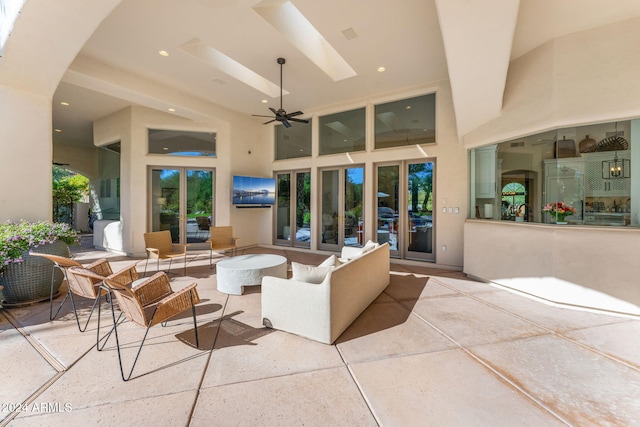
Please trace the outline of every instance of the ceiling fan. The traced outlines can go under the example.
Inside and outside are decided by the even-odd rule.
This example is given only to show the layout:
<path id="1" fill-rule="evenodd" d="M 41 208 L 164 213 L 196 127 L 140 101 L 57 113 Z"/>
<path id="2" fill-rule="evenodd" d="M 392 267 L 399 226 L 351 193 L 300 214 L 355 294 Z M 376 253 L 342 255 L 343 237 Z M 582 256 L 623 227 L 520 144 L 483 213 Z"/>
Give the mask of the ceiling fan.
<path id="1" fill-rule="evenodd" d="M 283 108 L 282 103 L 282 65 L 286 62 L 284 58 L 278 58 L 276 63 L 280 64 L 280 107 L 277 111 L 275 108 L 269 107 L 269 110 L 273 111 L 274 116 L 256 115 L 252 116 L 259 117 L 273 117 L 272 120 L 262 123 L 265 124 L 271 123 L 275 121 L 279 121 L 287 128 L 291 127 L 290 121 L 293 122 L 307 123 L 310 121 L 303 119 L 296 118 L 293 116 L 298 116 L 303 114 L 302 110 L 291 113 L 287 113 Z"/>

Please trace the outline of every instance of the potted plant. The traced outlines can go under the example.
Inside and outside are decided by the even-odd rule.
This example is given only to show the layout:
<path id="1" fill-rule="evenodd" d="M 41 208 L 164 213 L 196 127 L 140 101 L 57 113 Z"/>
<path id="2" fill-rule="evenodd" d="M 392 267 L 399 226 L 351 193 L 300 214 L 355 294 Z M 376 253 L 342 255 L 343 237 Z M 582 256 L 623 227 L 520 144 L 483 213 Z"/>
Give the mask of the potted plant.
<path id="1" fill-rule="evenodd" d="M 53 272 L 52 263 L 46 259 L 29 255 L 30 251 L 70 257 L 68 245 L 77 244 L 77 232 L 71 229 L 68 224 L 47 222 L 28 222 L 23 220 L 19 223 L 8 221 L 0 225 L 0 286 L 4 286 L 1 303 L 5 306 L 14 306 L 30 304 L 48 299 L 51 291 L 52 274 L 54 274 L 54 294 L 57 294 L 63 278 L 62 273 L 58 271 Z"/>
<path id="2" fill-rule="evenodd" d="M 555 219 L 556 224 L 566 224 L 565 220 L 567 216 L 574 215 L 577 211 L 575 208 L 563 202 L 557 202 L 553 203 L 549 203 L 543 208 L 543 212 L 548 212 L 551 216 L 554 221 Z"/>

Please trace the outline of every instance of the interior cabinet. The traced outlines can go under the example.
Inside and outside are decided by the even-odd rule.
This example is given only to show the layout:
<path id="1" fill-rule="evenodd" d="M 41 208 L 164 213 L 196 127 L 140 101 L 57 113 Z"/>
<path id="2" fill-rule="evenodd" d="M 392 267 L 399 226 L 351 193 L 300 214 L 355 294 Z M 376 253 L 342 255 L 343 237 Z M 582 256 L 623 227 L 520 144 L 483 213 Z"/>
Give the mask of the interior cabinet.
<path id="1" fill-rule="evenodd" d="M 630 195 L 630 178 L 614 179 L 603 179 L 603 169 L 602 162 L 612 160 L 617 152 L 608 152 L 583 154 L 582 158 L 585 164 L 585 196 L 590 197 L 603 197 L 626 196 Z M 619 160 L 630 159 L 630 151 L 620 151 L 617 154 Z"/>
<path id="2" fill-rule="evenodd" d="M 476 198 L 487 199 L 496 197 L 496 174 L 497 145 L 480 148 L 475 150 L 475 172 Z"/>
<path id="3" fill-rule="evenodd" d="M 545 179 L 544 204 L 559 202 L 563 202 L 577 209 L 574 219 L 582 219 L 582 215 L 585 196 L 585 162 L 580 158 L 569 158 L 571 159 L 548 160 L 544 161 Z"/>

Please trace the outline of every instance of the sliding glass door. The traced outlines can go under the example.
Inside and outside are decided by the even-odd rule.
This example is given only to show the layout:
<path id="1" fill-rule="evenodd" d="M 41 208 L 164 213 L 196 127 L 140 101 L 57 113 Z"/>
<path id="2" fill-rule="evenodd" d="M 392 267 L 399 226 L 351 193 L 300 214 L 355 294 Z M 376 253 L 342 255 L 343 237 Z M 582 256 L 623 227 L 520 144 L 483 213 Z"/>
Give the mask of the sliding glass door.
<path id="1" fill-rule="evenodd" d="M 405 161 L 377 166 L 377 238 L 379 243 L 389 242 L 391 253 L 394 257 L 435 261 L 434 244 L 434 174 L 435 164 L 431 161 Z"/>
<path id="2" fill-rule="evenodd" d="M 363 217 L 364 195 L 364 166 L 355 166 L 322 170 L 320 179 L 321 189 L 321 216 L 320 241 L 319 248 L 324 250 L 339 251 L 342 246 L 361 246 L 363 242 L 363 232 L 364 228 Z"/>
<path id="3" fill-rule="evenodd" d="M 214 198 L 214 171 L 209 169 L 170 168 L 153 168 L 149 171 L 151 176 L 150 205 L 150 231 L 170 230 L 173 243 L 205 243 L 209 238 L 209 228 L 214 222 L 213 202 Z"/>
<path id="4" fill-rule="evenodd" d="M 388 241 L 392 256 L 399 256 L 398 230 L 400 225 L 400 214 L 401 210 L 400 201 L 400 165 L 389 165 L 387 166 L 378 166 L 377 171 L 377 242 L 382 244 Z"/>
<path id="5" fill-rule="evenodd" d="M 407 208 L 406 212 L 407 224 L 406 232 L 407 242 L 406 258 L 430 260 L 435 262 L 435 255 L 433 249 L 434 237 L 433 233 L 434 227 L 433 219 L 434 207 L 433 189 L 434 163 L 429 162 L 406 163 L 406 188 Z"/>
<path id="6" fill-rule="evenodd" d="M 311 231 L 310 225 L 311 221 L 311 175 L 310 171 L 288 171 L 276 173 L 276 190 L 275 239 L 276 244 L 300 247 L 310 247 Z"/>

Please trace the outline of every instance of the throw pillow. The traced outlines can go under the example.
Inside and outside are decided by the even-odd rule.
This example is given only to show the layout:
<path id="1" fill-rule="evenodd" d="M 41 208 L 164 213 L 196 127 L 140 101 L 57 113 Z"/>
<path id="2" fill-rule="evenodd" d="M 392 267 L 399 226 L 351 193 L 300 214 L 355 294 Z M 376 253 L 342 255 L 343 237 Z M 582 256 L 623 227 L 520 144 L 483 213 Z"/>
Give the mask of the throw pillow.
<path id="1" fill-rule="evenodd" d="M 380 246 L 379 244 L 370 240 L 362 247 L 361 254 L 362 254 L 366 253 Z"/>
<path id="2" fill-rule="evenodd" d="M 337 267 L 341 265 L 343 263 L 334 255 L 332 255 L 326 259 L 320 264 L 319 263 L 318 267 Z"/>
<path id="3" fill-rule="evenodd" d="M 298 281 L 316 284 L 320 284 L 324 280 L 326 276 L 333 268 L 333 266 L 326 266 L 318 267 L 306 265 L 294 262 L 292 262 L 292 278 Z"/>
<path id="4" fill-rule="evenodd" d="M 358 258 L 368 252 L 380 246 L 379 244 L 370 240 L 362 247 L 356 247 L 344 246 L 342 249 L 341 259 L 348 259 L 350 260 Z"/>

